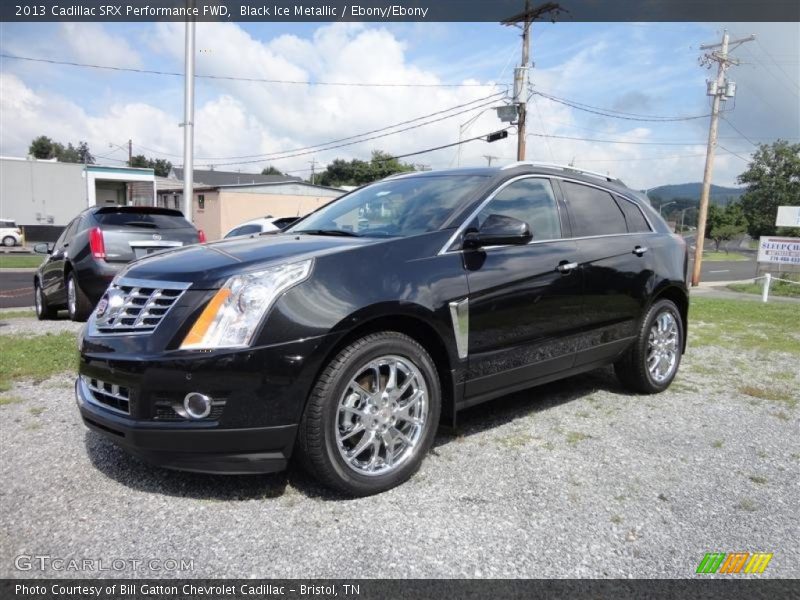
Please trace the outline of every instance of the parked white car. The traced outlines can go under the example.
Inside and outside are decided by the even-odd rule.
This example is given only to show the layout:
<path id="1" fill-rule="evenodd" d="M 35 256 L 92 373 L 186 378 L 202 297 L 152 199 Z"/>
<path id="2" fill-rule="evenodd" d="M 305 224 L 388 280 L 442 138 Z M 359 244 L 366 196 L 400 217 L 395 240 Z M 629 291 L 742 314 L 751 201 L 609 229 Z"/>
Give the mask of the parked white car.
<path id="1" fill-rule="evenodd" d="M 248 221 L 237 226 L 225 234 L 224 238 L 278 231 L 284 229 L 299 219 L 299 217 L 289 217 L 275 218 L 271 216 Z"/>
<path id="2" fill-rule="evenodd" d="M 22 241 L 22 231 L 16 224 L 14 220 L 4 219 L 0 219 L 0 243 L 6 247 L 11 247 L 21 245 Z"/>

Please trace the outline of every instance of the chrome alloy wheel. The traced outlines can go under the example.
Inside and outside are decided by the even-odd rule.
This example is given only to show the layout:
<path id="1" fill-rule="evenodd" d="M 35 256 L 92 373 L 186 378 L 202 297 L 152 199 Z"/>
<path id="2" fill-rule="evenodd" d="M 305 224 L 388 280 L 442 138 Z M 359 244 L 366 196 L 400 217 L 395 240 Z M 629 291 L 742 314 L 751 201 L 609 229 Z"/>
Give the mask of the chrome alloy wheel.
<path id="1" fill-rule="evenodd" d="M 69 277 L 67 285 L 67 295 L 68 311 L 70 315 L 75 315 L 77 308 L 77 300 L 76 295 L 75 282 L 74 277 Z"/>
<path id="2" fill-rule="evenodd" d="M 35 292 L 34 297 L 36 314 L 41 317 L 43 310 L 43 293 L 40 285 L 35 285 Z"/>
<path id="3" fill-rule="evenodd" d="M 674 315 L 667 310 L 658 315 L 650 328 L 647 353 L 647 367 L 653 382 L 662 383 L 673 375 L 678 361 L 679 343 L 679 327 Z"/>
<path id="4" fill-rule="evenodd" d="M 393 355 L 387 355 L 370 361 L 358 369 L 355 376 L 350 380 L 339 402 L 336 423 L 336 442 L 340 455 L 351 469 L 362 475 L 384 475 L 397 469 L 413 455 L 423 435 L 428 415 L 428 389 L 420 369 L 407 358 Z"/>

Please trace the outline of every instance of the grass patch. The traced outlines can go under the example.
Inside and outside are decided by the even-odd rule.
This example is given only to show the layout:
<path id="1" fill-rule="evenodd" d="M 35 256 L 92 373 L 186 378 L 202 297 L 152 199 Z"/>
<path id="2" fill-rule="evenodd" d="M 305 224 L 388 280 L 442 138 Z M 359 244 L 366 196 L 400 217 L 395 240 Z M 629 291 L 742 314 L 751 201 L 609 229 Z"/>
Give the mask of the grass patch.
<path id="1" fill-rule="evenodd" d="M 44 259 L 44 257 L 40 255 L 36 255 L 32 256 L 28 255 L 10 255 L 0 254 L 0 268 L 36 268 L 40 266 Z"/>
<path id="2" fill-rule="evenodd" d="M 774 402 L 781 402 L 786 403 L 792 408 L 796 407 L 798 400 L 793 394 L 782 389 L 751 385 L 743 385 L 738 388 L 739 392 L 752 397 L 767 400 Z"/>
<path id="3" fill-rule="evenodd" d="M 800 331 L 790 325 L 797 322 L 798 307 L 793 304 L 783 303 L 766 304 L 748 301 L 696 297 L 691 299 L 689 319 L 689 347 L 712 345 L 769 351 L 785 352 L 800 355 Z"/>
<path id="4" fill-rule="evenodd" d="M 703 253 L 703 261 L 717 262 L 720 261 L 746 261 L 750 260 L 750 257 L 736 252 L 712 251 Z"/>
<path id="5" fill-rule="evenodd" d="M 743 498 L 736 506 L 736 508 L 747 511 L 752 512 L 757 510 L 757 505 L 751 500 L 747 498 Z"/>
<path id="6" fill-rule="evenodd" d="M 615 524 L 620 524 L 623 522 L 623 518 L 621 516 L 617 515 L 612 515 L 614 516 L 610 517 L 610 521 Z"/>
<path id="7" fill-rule="evenodd" d="M 796 283 L 790 283 L 786 281 L 773 281 L 770 286 L 770 295 L 800 298 L 800 274 L 782 274 L 779 278 L 795 282 Z M 761 294 L 763 289 L 763 279 L 757 282 L 732 284 L 727 287 L 731 290 L 738 292 L 756 294 Z"/>
<path id="8" fill-rule="evenodd" d="M 30 337 L 17 335 L 9 336 L 3 336 L 3 356 L 0 362 L 0 391 L 7 390 L 14 381 L 25 380 L 41 381 L 53 375 L 77 369 L 77 358 L 76 335 L 70 331 L 58 334 L 48 334 Z"/>
<path id="9" fill-rule="evenodd" d="M 566 433 L 566 439 L 567 443 L 574 445 L 581 441 L 592 438 L 589 434 L 587 434 L 580 432 L 572 431 Z"/>
<path id="10" fill-rule="evenodd" d="M 15 311 L 0 311 L 0 321 L 9 319 L 28 318 L 35 318 L 36 315 L 35 311 L 29 310 L 17 310 Z"/>
<path id="11" fill-rule="evenodd" d="M 712 442 L 711 446 L 716 449 L 719 449 L 723 447 L 725 441 L 717 439 Z"/>
<path id="12" fill-rule="evenodd" d="M 499 440 L 500 445 L 510 449 L 523 447 L 535 439 L 532 435 L 525 433 L 514 433 Z"/>
<path id="13" fill-rule="evenodd" d="M 34 407 L 29 409 L 29 413 L 34 416 L 37 417 L 41 415 L 44 411 L 45 409 L 41 407 Z"/>
<path id="14" fill-rule="evenodd" d="M 758 475 L 750 475 L 749 477 L 750 481 L 759 485 L 763 485 L 767 483 L 769 481 L 766 477 Z"/>
<path id="15" fill-rule="evenodd" d="M 10 405 L 23 402 L 23 398 L 16 396 L 8 395 L 0 396 L 0 406 Z"/>

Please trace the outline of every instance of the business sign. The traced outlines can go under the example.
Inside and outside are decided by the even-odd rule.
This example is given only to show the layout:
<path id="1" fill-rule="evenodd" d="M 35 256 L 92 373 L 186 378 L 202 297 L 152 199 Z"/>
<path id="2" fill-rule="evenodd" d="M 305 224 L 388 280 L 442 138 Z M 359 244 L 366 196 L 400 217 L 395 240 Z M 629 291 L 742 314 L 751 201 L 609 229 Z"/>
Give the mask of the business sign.
<path id="1" fill-rule="evenodd" d="M 776 223 L 777 226 L 786 227 L 800 227 L 800 206 L 779 206 L 777 214 Z"/>
<path id="2" fill-rule="evenodd" d="M 792 265 L 796 265 L 800 266 L 800 238 L 776 237 L 763 236 L 759 238 L 758 262 L 762 263 Z"/>

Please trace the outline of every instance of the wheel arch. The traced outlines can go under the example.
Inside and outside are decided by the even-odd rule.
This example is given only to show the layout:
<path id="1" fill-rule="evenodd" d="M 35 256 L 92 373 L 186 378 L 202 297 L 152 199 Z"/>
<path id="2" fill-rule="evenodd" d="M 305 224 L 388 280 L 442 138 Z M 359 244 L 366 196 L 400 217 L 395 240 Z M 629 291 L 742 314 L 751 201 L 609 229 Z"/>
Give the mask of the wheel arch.
<path id="1" fill-rule="evenodd" d="M 327 351 L 315 376 L 315 381 L 338 352 L 355 340 L 370 334 L 382 331 L 395 331 L 407 335 L 422 346 L 431 357 L 437 370 L 442 391 L 441 423 L 451 426 L 455 425 L 455 410 L 458 388 L 454 370 L 456 365 L 451 357 L 445 340 L 433 324 L 431 318 L 425 318 L 422 306 L 415 310 L 385 307 L 379 312 L 375 313 L 375 307 L 371 307 L 369 317 L 360 318 L 354 314 L 344 322 L 355 323 L 348 328 L 341 324 L 334 329 L 340 329 L 341 336 Z"/>
<path id="2" fill-rule="evenodd" d="M 688 335 L 688 319 L 689 297 L 687 290 L 683 287 L 673 284 L 668 284 L 655 291 L 647 308 L 648 310 L 655 302 L 665 299 L 672 301 L 677 307 L 681 318 L 683 333 L 683 342 L 682 353 L 685 353 Z"/>

